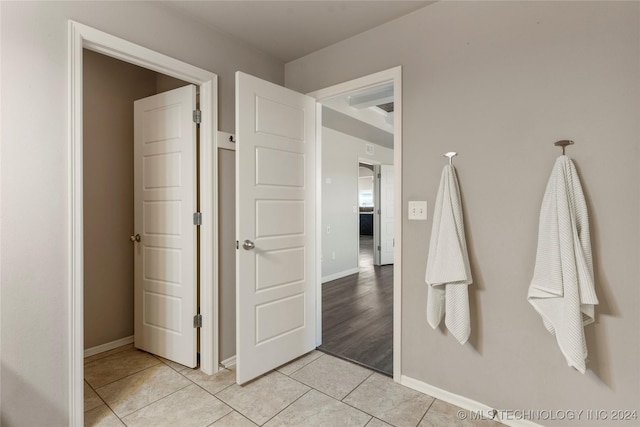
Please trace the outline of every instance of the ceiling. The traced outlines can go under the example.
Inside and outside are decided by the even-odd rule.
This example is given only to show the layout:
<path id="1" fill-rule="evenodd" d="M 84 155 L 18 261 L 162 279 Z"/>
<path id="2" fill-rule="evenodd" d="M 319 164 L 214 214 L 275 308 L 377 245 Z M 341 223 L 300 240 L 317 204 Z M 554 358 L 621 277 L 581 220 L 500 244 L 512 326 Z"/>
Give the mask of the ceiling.
<path id="1" fill-rule="evenodd" d="M 434 2 L 432 1 L 375 0 L 327 1 L 301 0 L 291 1 L 273 1 L 269 0 L 253 1 L 238 0 L 232 1 L 210 1 L 162 1 L 166 6 L 206 25 L 241 40 L 250 45 L 281 60 L 286 63 L 417 10 Z"/>
<path id="2" fill-rule="evenodd" d="M 394 128 L 393 123 L 393 112 L 387 112 L 379 107 L 379 104 L 385 103 L 393 105 L 394 98 L 393 93 L 393 82 L 384 84 L 355 91 L 323 101 L 322 120 L 324 126 L 328 127 L 387 148 L 393 149 Z"/>

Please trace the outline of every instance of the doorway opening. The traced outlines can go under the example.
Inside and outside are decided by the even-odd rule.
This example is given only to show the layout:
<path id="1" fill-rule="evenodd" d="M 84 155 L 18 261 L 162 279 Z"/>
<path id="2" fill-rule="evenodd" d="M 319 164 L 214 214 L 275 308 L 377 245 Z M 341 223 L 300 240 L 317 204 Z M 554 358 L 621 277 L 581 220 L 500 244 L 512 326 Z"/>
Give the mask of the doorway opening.
<path id="1" fill-rule="evenodd" d="M 240 72 L 236 72 L 236 134 L 227 136 L 231 142 L 242 141 L 236 146 L 230 143 L 228 148 L 235 151 L 236 217 L 236 338 L 236 355 L 225 360 L 225 366 L 236 364 L 236 383 L 243 384 L 323 345 L 323 318 L 322 283 L 358 273 L 358 161 L 373 165 L 376 152 L 387 156 L 376 164 L 378 174 L 384 177 L 383 166 L 395 167 L 396 173 L 388 176 L 384 186 L 392 191 L 393 197 L 380 197 L 391 207 L 386 210 L 391 223 L 379 246 L 393 259 L 385 269 L 392 279 L 386 289 L 390 303 L 386 323 L 391 331 L 386 342 L 391 349 L 386 353 L 392 368 L 383 370 L 400 382 L 401 258 L 401 209 L 400 200 L 401 178 L 401 67 L 388 70 L 330 87 L 305 95 Z M 321 104 L 339 96 L 362 94 L 373 88 L 397 94 L 392 98 L 397 107 L 393 113 L 397 120 L 391 124 L 392 133 L 377 135 L 393 146 L 392 150 L 374 142 L 371 135 L 365 140 L 324 125 L 319 119 L 328 117 L 333 110 Z M 332 259 L 341 260 L 345 248 L 352 265 L 332 275 L 322 269 L 322 263 Z M 334 184 L 341 197 L 346 196 L 347 204 L 323 200 L 330 193 L 321 191 L 324 184 Z M 348 234 L 351 240 L 349 245 L 335 244 L 335 254 L 322 249 L 329 235 L 339 239 Z M 346 146 L 339 143 L 340 137 L 359 141 L 361 150 L 353 156 L 344 156 Z M 341 174 L 321 176 L 321 168 L 346 166 L 350 179 L 346 186 Z M 324 225 L 321 218 L 327 216 L 325 209 L 337 209 L 344 213 L 345 205 L 349 216 Z M 332 136 L 339 142 L 332 148 L 342 154 L 330 160 L 325 154 Z"/>
<path id="2" fill-rule="evenodd" d="M 319 349 L 373 369 L 390 376 L 394 374 L 393 351 L 394 287 L 393 245 L 395 212 L 393 178 L 394 150 L 394 81 L 355 89 L 321 101 L 322 107 L 322 342 Z"/>
<path id="3" fill-rule="evenodd" d="M 91 356 L 134 341 L 134 312 L 142 308 L 134 304 L 134 277 L 135 257 L 143 255 L 135 248 L 145 244 L 150 234 L 161 235 L 170 223 L 166 207 L 156 203 L 155 209 L 142 216 L 134 185 L 138 158 L 134 153 L 134 101 L 190 85 L 183 81 L 85 49 L 83 53 L 83 122 L 84 152 L 83 156 L 84 210 L 84 356 Z M 135 223 L 144 221 L 144 217 L 153 223 L 151 228 Z M 189 192 L 198 194 L 194 187 Z M 140 233 L 144 238 L 136 240 Z M 194 163 L 190 169 L 196 170 Z"/>
<path id="4" fill-rule="evenodd" d="M 374 184 L 374 165 L 359 161 L 358 178 L 358 194 L 359 222 L 358 233 L 359 247 L 358 256 L 359 254 L 358 265 L 360 270 L 374 267 L 374 245 L 376 230 L 374 226 L 376 191 Z"/>
<path id="5" fill-rule="evenodd" d="M 69 212 L 68 217 L 70 246 L 68 253 L 70 278 L 68 299 L 70 304 L 69 329 L 69 379 L 67 390 L 70 397 L 69 412 L 71 416 L 70 425 L 82 425 L 83 419 L 84 369 L 84 291 L 85 195 L 84 168 L 83 103 L 84 93 L 83 60 L 86 51 L 93 51 L 200 87 L 200 109 L 203 120 L 200 126 L 200 139 L 203 147 L 197 163 L 202 179 L 199 190 L 201 195 L 200 210 L 202 221 L 200 228 L 200 252 L 203 259 L 214 260 L 194 265 L 194 274 L 200 275 L 202 285 L 199 291 L 200 303 L 204 329 L 200 335 L 201 370 L 209 375 L 217 371 L 217 341 L 213 339 L 217 324 L 217 261 L 215 257 L 216 227 L 216 178 L 213 172 L 216 158 L 214 133 L 217 126 L 217 75 L 70 20 L 69 25 L 69 178 Z"/>

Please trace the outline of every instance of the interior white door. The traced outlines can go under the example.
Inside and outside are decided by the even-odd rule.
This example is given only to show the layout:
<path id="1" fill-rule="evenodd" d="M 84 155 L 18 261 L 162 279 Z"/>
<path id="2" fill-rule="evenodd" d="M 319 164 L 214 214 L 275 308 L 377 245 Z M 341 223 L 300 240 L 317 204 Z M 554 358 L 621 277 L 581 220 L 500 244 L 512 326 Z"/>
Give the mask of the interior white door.
<path id="1" fill-rule="evenodd" d="M 316 292 L 316 123 L 316 101 L 312 98 L 237 71 L 236 76 L 236 192 L 237 238 L 239 242 L 237 253 L 237 299 L 236 380 L 241 385 L 315 348 Z"/>
<path id="2" fill-rule="evenodd" d="M 394 264 L 394 165 L 380 165 L 380 222 L 379 238 L 380 244 L 380 265 Z"/>
<path id="3" fill-rule="evenodd" d="M 135 243 L 135 313 L 134 317 L 135 347 L 163 357 L 189 367 L 195 367 L 197 362 L 196 350 L 197 332 L 192 322 L 197 309 L 196 258 L 197 228 L 193 223 L 193 214 L 196 210 L 196 126 L 193 120 L 193 111 L 196 107 L 196 86 L 191 85 L 139 100 L 134 102 L 134 184 L 135 230 L 140 239 Z"/>

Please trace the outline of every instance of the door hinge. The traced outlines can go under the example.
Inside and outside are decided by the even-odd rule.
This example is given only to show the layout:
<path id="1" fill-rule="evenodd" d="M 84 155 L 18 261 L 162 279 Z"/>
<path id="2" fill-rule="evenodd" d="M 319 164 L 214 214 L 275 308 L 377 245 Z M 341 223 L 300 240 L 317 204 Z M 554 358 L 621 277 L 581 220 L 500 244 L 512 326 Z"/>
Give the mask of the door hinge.
<path id="1" fill-rule="evenodd" d="M 377 176 L 380 180 L 381 177 L 381 174 L 379 173 L 378 172 Z"/>
<path id="2" fill-rule="evenodd" d="M 378 252 L 379 251 L 381 250 L 381 246 L 379 244 L 377 247 Z"/>
<path id="3" fill-rule="evenodd" d="M 193 221 L 194 225 L 198 226 L 202 225 L 202 213 L 200 212 L 195 212 L 193 215 Z"/>
<path id="4" fill-rule="evenodd" d="M 201 110 L 197 109 L 193 111 L 193 120 L 196 124 L 200 124 L 202 121 L 202 114 Z"/>
<path id="5" fill-rule="evenodd" d="M 240 241 L 236 240 L 236 249 L 239 249 L 239 242 Z"/>
<path id="6" fill-rule="evenodd" d="M 202 328 L 202 315 L 200 314 L 196 314 L 193 319 L 193 327 L 196 328 Z"/>

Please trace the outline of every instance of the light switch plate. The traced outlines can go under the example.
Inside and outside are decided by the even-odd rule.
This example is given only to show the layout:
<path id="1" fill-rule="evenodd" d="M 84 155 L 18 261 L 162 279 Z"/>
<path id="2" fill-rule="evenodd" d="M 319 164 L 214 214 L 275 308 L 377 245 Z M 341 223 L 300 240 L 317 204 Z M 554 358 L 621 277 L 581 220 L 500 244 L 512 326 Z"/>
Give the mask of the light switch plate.
<path id="1" fill-rule="evenodd" d="M 409 201 L 408 206 L 409 204 L 409 208 L 408 219 L 411 220 L 427 220 L 427 201 Z"/>

